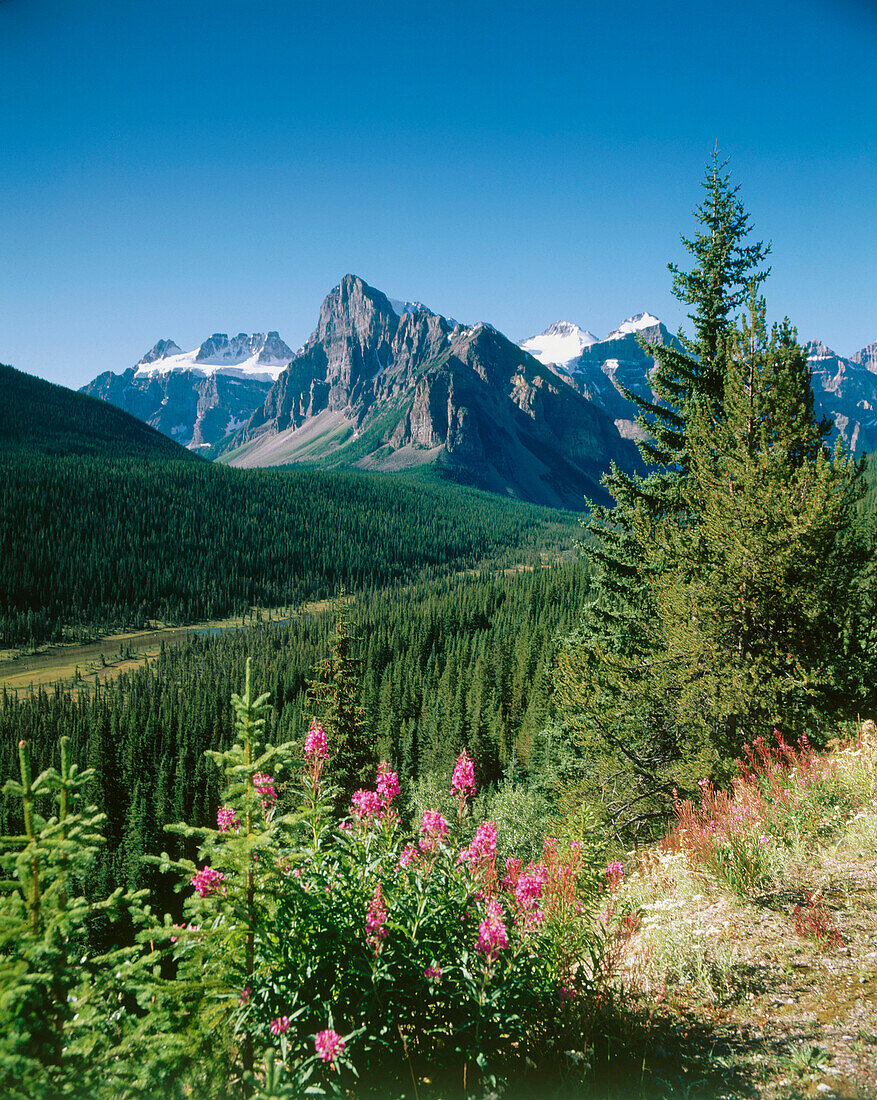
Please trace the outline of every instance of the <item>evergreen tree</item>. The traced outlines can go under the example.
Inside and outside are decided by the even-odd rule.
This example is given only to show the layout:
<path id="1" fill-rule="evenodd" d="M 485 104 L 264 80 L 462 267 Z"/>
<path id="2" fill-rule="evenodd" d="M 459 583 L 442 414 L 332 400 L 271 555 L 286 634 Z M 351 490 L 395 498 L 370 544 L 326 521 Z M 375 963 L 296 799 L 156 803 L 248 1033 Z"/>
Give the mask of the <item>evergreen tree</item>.
<path id="1" fill-rule="evenodd" d="M 602 645 L 614 651 L 633 652 L 647 646 L 650 628 L 640 544 L 631 529 L 633 516 L 643 511 L 652 518 L 685 509 L 681 490 L 688 468 L 687 418 L 693 405 L 705 403 L 720 414 L 727 366 L 727 332 L 735 311 L 746 302 L 750 286 L 758 286 L 770 272 L 759 269 L 770 249 L 762 243 L 746 245 L 750 220 L 717 150 L 701 184 L 707 196 L 694 213 L 700 226 L 693 237 L 681 240 L 695 262 L 689 272 L 669 263 L 675 297 L 692 308 L 688 315 L 695 332 L 690 338 L 680 331 L 674 343 L 642 344 L 656 362 L 649 381 L 656 400 L 652 403 L 627 390 L 623 392 L 639 409 L 638 423 L 642 436 L 637 446 L 650 469 L 647 474 L 627 473 L 614 466 L 602 481 L 614 499 L 613 507 L 592 506 L 588 517 L 582 522 L 587 534 L 582 550 L 595 569 L 596 582 L 586 618 L 588 633 L 596 632 Z"/>
<path id="2" fill-rule="evenodd" d="M 329 656 L 319 662 L 308 688 L 315 715 L 327 733 L 332 756 L 330 766 L 332 781 L 340 790 L 340 798 L 344 806 L 349 805 L 350 794 L 373 782 L 377 763 L 375 737 L 369 734 L 360 700 L 360 684 L 363 663 L 356 653 L 356 642 L 351 625 L 349 609 L 343 591 L 335 602 L 335 625 Z"/>
<path id="3" fill-rule="evenodd" d="M 664 667 L 654 581 L 670 566 L 644 539 L 643 531 L 660 522 L 687 524 L 692 503 L 684 491 L 691 471 L 691 420 L 696 408 L 721 419 L 730 351 L 728 334 L 735 313 L 768 274 L 759 268 L 770 250 L 762 243 L 748 244 L 749 218 L 716 150 L 702 182 L 706 197 L 695 213 L 699 225 L 692 239 L 681 238 L 694 263 L 688 272 L 670 264 L 675 297 L 689 306 L 693 335 L 679 334 L 676 342 L 645 347 L 656 360 L 650 381 L 655 400 L 650 402 L 628 392 L 639 408 L 640 450 L 649 472 L 628 474 L 614 466 L 603 482 L 615 501 L 611 508 L 594 506 L 583 524 L 587 533 L 581 549 L 594 569 L 594 586 L 578 630 L 566 638 L 558 657 L 558 702 L 561 713 L 579 748 L 596 793 L 603 774 L 617 774 L 626 778 L 625 792 L 617 801 L 619 819 L 638 829 L 663 813 L 662 801 L 685 776 L 684 759 L 692 771 L 701 767 L 701 751 L 692 752 L 691 740 L 681 739 L 664 694 L 655 692 L 655 671 Z"/>
<path id="4" fill-rule="evenodd" d="M 862 469 L 839 443 L 831 456 L 822 445 L 830 424 L 815 419 L 810 367 L 788 322 L 767 331 L 764 302 L 752 287 L 749 315 L 725 338 L 729 351 L 720 415 L 705 401 L 693 409 L 687 420 L 690 466 L 683 490 L 685 520 L 669 515 L 656 522 L 643 511 L 637 516 L 637 530 L 656 607 L 661 661 L 651 665 L 655 689 L 669 689 L 677 728 L 695 730 L 716 756 L 715 765 L 740 751 L 741 741 L 778 726 L 788 735 L 818 736 L 826 720 L 854 707 L 863 681 L 864 652 L 857 647 L 854 628 L 865 545 L 856 522 L 856 503 L 864 489 Z"/>
<path id="5" fill-rule="evenodd" d="M 142 908 L 143 894 L 122 893 L 121 886 L 101 900 L 86 899 L 77 892 L 103 842 L 100 830 L 105 817 L 93 806 L 83 805 L 83 794 L 93 777 L 90 771 L 80 772 L 70 759 L 70 738 L 60 738 L 60 769 L 48 768 L 34 779 L 28 743 L 21 741 L 18 747 L 20 781 L 7 780 L 3 794 L 21 804 L 23 833 L 0 838 L 0 889 L 4 893 L 0 913 L 0 1091 L 4 1097 L 52 1100 L 60 1096 L 130 1095 L 138 1091 L 139 1063 L 142 1053 L 132 1011 L 148 982 L 155 958 L 134 947 L 117 947 L 102 953 L 89 948 L 87 925 L 96 918 L 124 919 L 132 927 L 143 926 L 150 914 Z M 39 811 L 48 802 L 51 816 Z"/>

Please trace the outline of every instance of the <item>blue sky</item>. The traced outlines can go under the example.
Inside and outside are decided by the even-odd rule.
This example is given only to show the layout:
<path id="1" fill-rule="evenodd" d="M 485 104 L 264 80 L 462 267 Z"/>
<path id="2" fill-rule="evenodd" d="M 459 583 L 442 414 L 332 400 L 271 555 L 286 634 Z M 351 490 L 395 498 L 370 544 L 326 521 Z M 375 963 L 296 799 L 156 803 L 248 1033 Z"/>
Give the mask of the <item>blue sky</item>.
<path id="1" fill-rule="evenodd" d="M 766 294 L 771 316 L 789 315 L 804 340 L 818 336 L 843 355 L 877 339 L 877 4 L 872 0 L 665 0 L 543 1 L 318 2 L 239 0 L 0 0 L 0 362 L 76 387 L 106 369 L 123 371 L 162 336 L 192 348 L 212 333 L 276 329 L 294 347 L 310 335 L 323 296 L 349 271 L 396 297 L 414 297 L 465 322 L 485 319 L 519 340 L 564 317 L 603 335 L 630 314 L 648 309 L 677 329 L 685 315 L 671 295 L 667 261 L 685 262 L 678 236 L 691 232 L 703 168 L 716 140 L 727 155 L 757 236 L 774 245 Z"/>

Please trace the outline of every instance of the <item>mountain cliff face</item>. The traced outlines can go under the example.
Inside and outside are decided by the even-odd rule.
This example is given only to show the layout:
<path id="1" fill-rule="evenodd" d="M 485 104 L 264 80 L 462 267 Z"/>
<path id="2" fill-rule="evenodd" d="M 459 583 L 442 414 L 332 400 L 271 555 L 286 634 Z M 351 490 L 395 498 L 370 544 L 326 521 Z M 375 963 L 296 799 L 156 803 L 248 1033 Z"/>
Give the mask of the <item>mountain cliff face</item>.
<path id="1" fill-rule="evenodd" d="M 432 462 L 458 479 L 486 489 L 552 505 L 582 508 L 585 494 L 603 499 L 599 478 L 612 459 L 628 467 L 638 462 L 634 446 L 620 437 L 610 419 L 586 397 L 486 323 L 464 328 L 416 304 L 400 316 L 383 293 L 348 275 L 324 300 L 314 334 L 277 380 L 260 409 L 232 439 L 223 459 L 234 465 L 257 466 L 306 461 L 390 471 Z"/>
<path id="2" fill-rule="evenodd" d="M 293 357 L 293 353 L 276 332 L 249 335 L 242 333 L 230 339 L 225 333 L 214 334 L 194 351 L 183 352 L 173 340 L 160 340 L 137 364 L 120 375 L 107 371 L 82 388 L 82 392 L 109 402 L 131 413 L 191 449 L 205 448 L 220 441 L 247 421 L 271 388 L 271 383 Z"/>
<path id="3" fill-rule="evenodd" d="M 836 432 L 855 454 L 877 449 L 877 344 L 871 344 L 848 359 L 838 355 L 819 341 L 811 341 L 806 347 L 812 373 L 816 412 L 833 420 Z"/>

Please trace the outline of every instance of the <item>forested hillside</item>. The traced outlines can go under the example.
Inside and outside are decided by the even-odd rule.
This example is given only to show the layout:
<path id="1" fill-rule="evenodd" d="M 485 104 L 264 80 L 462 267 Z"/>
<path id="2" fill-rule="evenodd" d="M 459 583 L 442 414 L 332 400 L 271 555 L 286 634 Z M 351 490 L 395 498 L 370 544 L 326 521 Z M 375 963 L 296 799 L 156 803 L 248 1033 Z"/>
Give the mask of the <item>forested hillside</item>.
<path id="1" fill-rule="evenodd" d="M 194 456 L 167 437 L 133 416 L 109 404 L 32 376 L 0 363 L 0 455 L 24 452 L 35 455 L 126 457 L 170 457 L 191 462 Z"/>
<path id="2" fill-rule="evenodd" d="M 238 471 L 193 460 L 52 456 L 23 451 L 0 456 L 0 489 L 5 505 L 0 523 L 0 645 L 24 645 L 61 636 L 84 636 L 153 621 L 187 622 L 227 615 L 252 606 L 287 606 L 334 595 L 342 587 L 355 590 L 473 567 L 486 559 L 498 566 L 538 558 L 541 547 L 569 547 L 572 521 L 560 513 L 514 503 L 453 486 L 436 486 L 365 474 L 310 471 Z"/>
<path id="3" fill-rule="evenodd" d="M 513 776 L 553 787 L 561 747 L 542 734 L 549 722 L 555 639 L 573 626 L 587 591 L 587 570 L 581 562 L 503 575 L 447 578 L 358 598 L 352 609 L 351 626 L 362 666 L 359 700 L 381 756 L 396 766 L 406 794 L 418 779 L 446 773 L 463 746 L 476 756 L 480 787 Z M 169 845 L 162 826 L 185 819 L 204 825 L 215 819 L 220 775 L 204 756 L 205 750 L 225 748 L 231 743 L 234 719 L 227 700 L 240 684 L 247 656 L 252 658 L 254 682 L 269 692 L 274 705 L 267 736 L 274 743 L 300 739 L 314 710 L 305 689 L 317 663 L 329 651 L 334 616 L 325 614 L 216 636 L 194 635 L 183 648 L 166 648 L 154 664 L 77 696 L 61 691 L 19 698 L 4 694 L 0 708 L 0 784 L 17 773 L 17 744 L 22 737 L 30 743 L 36 773 L 57 762 L 59 736 L 69 735 L 74 758 L 96 769 L 92 798 L 108 815 L 108 849 L 95 871 L 97 889 L 123 883 L 152 886 L 169 906 L 160 876 L 140 858 Z M 8 801 L 0 808 L 0 833 L 14 832 L 20 826 Z"/>

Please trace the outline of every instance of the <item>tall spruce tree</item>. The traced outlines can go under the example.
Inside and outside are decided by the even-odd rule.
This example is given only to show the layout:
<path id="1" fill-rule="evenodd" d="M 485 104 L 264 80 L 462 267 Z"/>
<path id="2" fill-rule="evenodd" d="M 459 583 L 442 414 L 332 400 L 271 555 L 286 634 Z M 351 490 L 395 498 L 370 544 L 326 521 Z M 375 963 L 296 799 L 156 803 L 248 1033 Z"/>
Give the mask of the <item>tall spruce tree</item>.
<path id="1" fill-rule="evenodd" d="M 690 272 L 670 263 L 674 295 L 690 308 L 693 336 L 678 332 L 675 343 L 641 344 L 656 361 L 649 380 L 655 400 L 651 402 L 629 391 L 624 393 L 639 409 L 637 421 L 642 434 L 637 446 L 650 471 L 646 475 L 626 473 L 614 465 L 602 482 L 614 499 L 613 507 L 592 506 L 583 524 L 586 534 L 582 550 L 595 568 L 596 581 L 587 615 L 587 625 L 611 650 L 624 652 L 640 647 L 648 636 L 648 615 L 644 616 L 640 550 L 636 538 L 631 537 L 632 516 L 642 511 L 653 517 L 684 511 L 685 505 L 681 492 L 689 465 L 686 421 L 692 405 L 705 403 L 718 414 L 721 409 L 727 365 L 727 333 L 736 311 L 746 302 L 752 286 L 759 287 L 770 271 L 761 267 L 770 250 L 764 243 L 745 244 L 750 231 L 749 219 L 717 148 L 701 182 L 706 198 L 694 211 L 699 227 L 692 238 L 681 237 L 694 262 Z"/>
<path id="2" fill-rule="evenodd" d="M 657 631 L 662 657 L 652 665 L 653 688 L 669 692 L 677 727 L 695 731 L 714 753 L 713 769 L 740 750 L 741 742 L 780 726 L 785 735 L 819 737 L 826 722 L 854 710 L 861 697 L 867 652 L 858 645 L 855 630 L 866 544 L 856 519 L 856 504 L 864 489 L 862 468 L 839 443 L 830 454 L 823 444 L 831 424 L 815 418 L 811 374 L 806 355 L 788 322 L 767 330 L 765 304 L 752 286 L 748 315 L 723 338 L 729 351 L 719 413 L 705 400 L 694 405 L 687 418 L 689 469 L 682 490 L 684 517 L 669 514 L 656 521 L 642 510 L 635 521 L 657 613 Z"/>
<path id="3" fill-rule="evenodd" d="M 667 712 L 668 699 L 655 693 L 651 674 L 662 658 L 654 582 L 668 564 L 643 544 L 642 527 L 671 519 L 684 524 L 691 505 L 684 492 L 691 468 L 690 421 L 696 407 L 721 418 L 729 356 L 729 331 L 736 312 L 769 273 L 761 267 L 770 249 L 762 243 L 748 244 L 749 218 L 717 149 L 701 183 L 706 197 L 694 212 L 699 226 L 692 238 L 681 238 L 694 263 L 689 271 L 670 263 L 675 297 L 690 307 L 691 337 L 680 332 L 675 342 L 645 347 L 656 360 L 650 379 L 654 402 L 626 393 L 639 408 L 640 450 L 649 472 L 628 474 L 614 466 L 603 482 L 615 501 L 612 507 L 592 506 L 581 548 L 594 569 L 595 582 L 578 630 L 566 639 L 558 658 L 558 701 L 568 729 L 581 748 L 586 787 L 605 800 L 605 775 L 618 776 L 608 813 L 635 830 L 662 816 L 662 801 L 686 775 L 700 770 L 709 745 L 691 745 Z"/>

